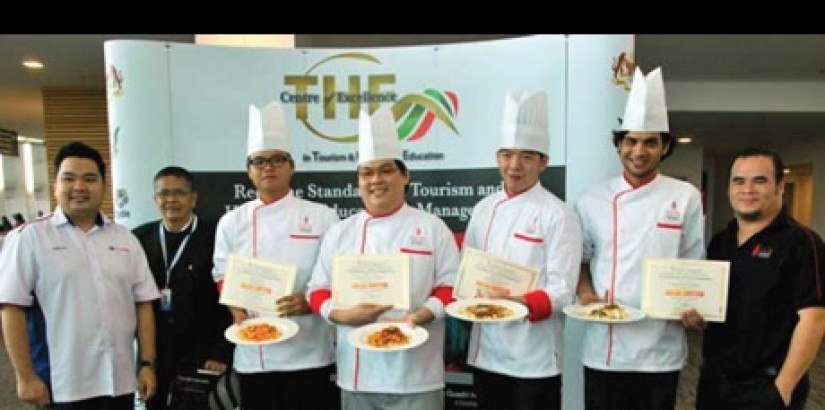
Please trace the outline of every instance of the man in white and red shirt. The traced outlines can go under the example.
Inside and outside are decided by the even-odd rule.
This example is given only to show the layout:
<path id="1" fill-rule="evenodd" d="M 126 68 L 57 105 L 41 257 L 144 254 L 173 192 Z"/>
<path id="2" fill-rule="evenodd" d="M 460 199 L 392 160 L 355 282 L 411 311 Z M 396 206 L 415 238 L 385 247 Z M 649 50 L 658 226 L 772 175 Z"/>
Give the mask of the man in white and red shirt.
<path id="1" fill-rule="evenodd" d="M 337 392 L 330 380 L 334 359 L 332 327 L 322 319 L 312 313 L 304 295 L 322 238 L 328 228 L 339 220 L 335 211 L 328 207 L 295 197 L 290 187 L 295 163 L 289 154 L 289 143 L 283 110 L 279 103 L 272 103 L 260 110 L 251 105 L 250 112 L 247 156 L 247 172 L 257 190 L 257 199 L 245 203 L 224 215 L 219 221 L 216 233 L 213 278 L 221 284 L 226 271 L 228 256 L 232 254 L 296 266 L 297 270 L 293 294 L 277 300 L 277 310 L 298 324 L 300 329 L 294 337 L 281 343 L 257 346 L 236 345 L 233 367 L 239 375 L 241 394 L 241 406 L 244 410 L 269 409 L 275 406 L 280 409 L 299 410 L 332 408 L 337 402 Z M 239 307 L 230 306 L 234 321 L 238 323 L 250 316 L 265 316 L 273 313 L 248 311 Z"/>
<path id="2" fill-rule="evenodd" d="M 480 409 L 548 410 L 561 408 L 561 366 L 563 330 L 563 307 L 572 302 L 579 273 L 582 241 L 578 221 L 570 207 L 542 186 L 538 176 L 548 167 L 549 133 L 546 92 L 507 93 L 505 101 L 501 141 L 496 158 L 505 188 L 481 200 L 475 207 L 466 232 L 464 246 L 477 249 L 522 265 L 533 267 L 539 272 L 536 288 L 526 294 L 507 297 L 528 307 L 529 315 L 526 321 L 484 324 L 474 324 L 470 338 L 467 363 L 473 366 L 474 385 Z"/>
<path id="3" fill-rule="evenodd" d="M 130 231 L 106 218 L 100 210 L 104 194 L 105 168 L 102 157 L 98 151 L 80 142 L 73 142 L 61 147 L 55 158 L 55 198 L 58 204 L 53 214 L 15 228 L 8 237 L 0 258 L 0 297 L 4 341 L 16 375 L 18 397 L 25 402 L 41 407 L 47 405 L 54 409 L 133 410 L 136 387 L 142 400 L 150 399 L 156 391 L 155 364 L 155 326 L 152 304 L 159 294 L 142 248 Z M 137 369 L 134 344 L 137 333 L 139 363 Z"/>
<path id="4" fill-rule="evenodd" d="M 580 218 L 584 240 L 582 271 L 577 292 L 582 305 L 597 301 L 607 301 L 640 309 L 643 284 L 644 259 L 649 258 L 704 258 L 704 221 L 699 191 L 691 184 L 659 174 L 659 162 L 670 155 L 675 147 L 669 132 L 661 69 L 654 70 L 645 78 L 637 67 L 620 130 L 614 132 L 613 140 L 623 167 L 622 175 L 597 184 L 582 195 L 575 208 Z M 686 362 L 687 346 L 684 325 L 676 320 L 644 319 L 636 322 L 616 324 L 587 323 L 583 353 L 586 410 L 614 409 L 619 410 L 633 409 L 670 410 L 674 408 L 680 370 Z"/>
<path id="5" fill-rule="evenodd" d="M 337 326 L 337 356 L 338 384 L 342 390 L 342 405 L 345 410 L 380 409 L 427 410 L 443 408 L 444 367 L 443 352 L 445 331 L 444 306 L 449 302 L 458 261 L 458 251 L 451 232 L 442 220 L 431 214 L 407 205 L 404 198 L 410 174 L 402 159 L 392 112 L 385 107 L 377 110 L 372 118 L 362 112 L 359 127 L 359 160 L 358 173 L 359 191 L 366 209 L 330 228 L 324 239 L 309 287 L 309 298 L 313 310 Z M 361 304 L 348 308 L 334 308 L 331 303 L 332 292 L 331 281 L 334 255 L 373 255 L 377 254 L 409 254 L 410 310 L 392 310 L 392 306 Z M 391 352 L 368 351 L 354 347 L 348 340 L 348 334 L 358 327 L 378 320 L 400 320 L 426 329 L 430 335 L 422 345 L 410 349 Z"/>

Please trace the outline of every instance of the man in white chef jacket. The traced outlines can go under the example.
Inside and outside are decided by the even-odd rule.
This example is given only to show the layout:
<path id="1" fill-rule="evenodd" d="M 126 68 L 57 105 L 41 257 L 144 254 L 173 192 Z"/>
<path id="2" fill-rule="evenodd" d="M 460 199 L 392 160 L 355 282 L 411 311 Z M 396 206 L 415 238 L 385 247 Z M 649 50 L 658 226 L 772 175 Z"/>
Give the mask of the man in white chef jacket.
<path id="1" fill-rule="evenodd" d="M 528 307 L 528 320 L 500 323 L 474 324 L 470 338 L 467 363 L 473 366 L 473 379 L 480 409 L 502 409 L 529 410 L 561 408 L 561 366 L 563 331 L 563 308 L 572 302 L 579 274 L 582 240 L 578 220 L 570 207 L 540 184 L 539 176 L 547 167 L 549 156 L 549 137 L 547 96 L 545 92 L 508 92 L 506 96 L 499 148 L 496 153 L 496 159 L 505 188 L 481 200 L 475 207 L 465 235 L 464 247 L 477 249 L 519 264 L 532 267 L 539 271 L 536 289 L 525 294 L 507 297 Z"/>
<path id="2" fill-rule="evenodd" d="M 661 69 L 657 68 L 645 76 L 637 67 L 620 129 L 614 132 L 613 141 L 623 167 L 622 174 L 596 184 L 581 196 L 575 207 L 582 226 L 584 240 L 582 269 L 577 293 L 582 304 L 604 300 L 640 309 L 643 284 L 643 265 L 645 258 L 677 258 L 704 259 L 704 221 L 699 191 L 693 185 L 659 174 L 659 163 L 672 153 L 675 145 L 669 131 Z M 684 326 L 676 320 L 644 319 L 638 322 L 617 324 L 587 323 L 583 353 L 586 410 L 614 409 L 674 409 L 679 372 L 686 362 L 687 348 Z"/>
<path id="3" fill-rule="evenodd" d="M 383 106 L 370 117 L 362 111 L 359 121 L 359 163 L 357 173 L 360 193 L 365 209 L 331 228 L 324 239 L 309 287 L 310 304 L 315 311 L 337 326 L 337 354 L 338 384 L 342 390 L 342 405 L 345 410 L 379 409 L 390 410 L 430 410 L 443 408 L 444 367 L 443 354 L 445 329 L 444 322 L 444 306 L 451 300 L 452 286 L 458 261 L 458 251 L 451 232 L 443 221 L 436 216 L 405 204 L 405 188 L 410 180 L 410 173 L 402 159 L 394 118 L 390 110 Z M 333 308 L 331 280 L 334 255 L 372 255 L 376 254 L 407 254 L 410 261 L 410 310 L 403 310 L 381 305 L 361 304 L 348 308 Z M 376 352 L 356 348 L 348 340 L 349 333 L 360 326 L 372 323 L 378 320 L 398 320 L 422 327 L 428 331 L 429 337 L 423 344 L 412 349 L 390 352 Z"/>
<path id="4" fill-rule="evenodd" d="M 156 391 L 155 362 L 155 326 L 152 302 L 160 296 L 141 245 L 128 229 L 109 220 L 100 210 L 105 190 L 105 165 L 100 152 L 81 142 L 73 142 L 61 147 L 54 160 L 55 172 L 54 194 L 58 205 L 52 214 L 17 227 L 8 236 L 0 257 L 0 300 L 4 341 L 16 376 L 17 394 L 21 400 L 39 407 L 47 405 L 54 409 L 132 410 L 136 388 L 142 400 L 150 399 Z M 137 333 L 139 361 L 135 358 L 134 341 Z"/>
<path id="5" fill-rule="evenodd" d="M 219 221 L 216 232 L 213 277 L 220 285 L 226 272 L 228 256 L 233 254 L 296 266 L 297 272 L 293 294 L 277 300 L 278 313 L 296 322 L 301 327 L 296 336 L 284 342 L 260 346 L 237 345 L 234 356 L 234 368 L 239 375 L 242 407 L 246 410 L 269 409 L 274 405 L 281 409 L 299 410 L 331 408 L 337 401 L 337 390 L 330 380 L 330 375 L 334 370 L 334 353 L 332 345 L 332 327 L 322 319 L 312 313 L 304 296 L 321 241 L 327 229 L 339 220 L 335 211 L 328 207 L 295 197 L 289 185 L 295 170 L 294 161 L 289 153 L 289 141 L 284 113 L 280 104 L 274 101 L 261 110 L 250 105 L 247 156 L 247 172 L 257 191 L 257 199 L 245 203 L 224 215 Z M 234 321 L 238 323 L 250 316 L 265 316 L 273 313 L 247 311 L 239 307 L 230 306 Z"/>

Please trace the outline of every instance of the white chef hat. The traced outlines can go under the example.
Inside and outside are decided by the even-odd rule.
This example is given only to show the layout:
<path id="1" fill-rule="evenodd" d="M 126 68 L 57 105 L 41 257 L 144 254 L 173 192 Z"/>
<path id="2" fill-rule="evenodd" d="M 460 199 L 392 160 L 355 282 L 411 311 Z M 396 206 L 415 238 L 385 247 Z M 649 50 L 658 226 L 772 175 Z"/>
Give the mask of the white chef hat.
<path id="1" fill-rule="evenodd" d="M 549 156 L 549 139 L 547 94 L 543 91 L 515 93 L 508 91 L 506 96 L 501 130 L 502 134 L 499 149 L 519 149 L 536 151 Z"/>
<path id="2" fill-rule="evenodd" d="M 381 107 L 370 116 L 366 112 L 362 110 L 359 117 L 359 137 L 358 141 L 359 165 L 372 160 L 381 159 L 396 159 L 401 160 L 401 150 L 394 118 L 390 109 L 386 107 Z"/>
<path id="3" fill-rule="evenodd" d="M 662 74 L 660 67 L 653 70 L 645 77 L 640 69 L 636 67 L 630 92 L 627 100 L 626 107 L 620 130 L 625 131 L 660 132 L 669 132 L 668 118 Z"/>
<path id="4" fill-rule="evenodd" d="M 247 150 L 247 156 L 259 151 L 270 150 L 280 150 L 288 153 L 290 148 L 285 115 L 281 105 L 278 101 L 273 101 L 260 110 L 254 105 L 250 104 L 249 109 L 248 143 Z"/>

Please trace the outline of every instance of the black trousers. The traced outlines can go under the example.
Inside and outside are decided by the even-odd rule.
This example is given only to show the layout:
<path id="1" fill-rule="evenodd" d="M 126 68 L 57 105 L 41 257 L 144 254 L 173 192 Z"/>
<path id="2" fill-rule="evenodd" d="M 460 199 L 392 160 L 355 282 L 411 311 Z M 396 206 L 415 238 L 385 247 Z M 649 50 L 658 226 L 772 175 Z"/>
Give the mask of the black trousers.
<path id="1" fill-rule="evenodd" d="M 78 401 L 63 403 L 55 403 L 49 406 L 48 409 L 59 410 L 134 410 L 135 402 L 135 394 L 128 394 L 114 397 L 109 396 L 105 397 L 97 397 Z"/>
<path id="2" fill-rule="evenodd" d="M 585 367 L 584 372 L 585 410 L 674 410 L 678 387 L 679 371 L 667 372 L 618 372 L 597 370 Z"/>
<path id="3" fill-rule="evenodd" d="M 487 409 L 492 410 L 561 410 L 561 376 L 535 379 L 517 378 L 473 368 L 473 380 L 478 402 L 478 409 L 483 410 Z"/>
<path id="4" fill-rule="evenodd" d="M 768 372 L 758 372 L 752 375 L 740 375 L 733 377 L 724 373 L 703 369 L 698 383 L 696 409 L 698 410 L 782 410 L 786 409 L 799 410 L 803 409 L 810 389 L 809 379 L 807 374 L 803 376 L 792 393 L 790 406 L 785 406 L 775 385 L 775 375 Z"/>
<path id="5" fill-rule="evenodd" d="M 331 376 L 334 372 L 334 364 L 321 368 L 295 371 L 255 373 L 238 373 L 241 391 L 241 409 L 246 410 L 270 410 L 274 408 L 281 410 L 327 410 L 340 409 L 340 390 L 331 380 Z"/>

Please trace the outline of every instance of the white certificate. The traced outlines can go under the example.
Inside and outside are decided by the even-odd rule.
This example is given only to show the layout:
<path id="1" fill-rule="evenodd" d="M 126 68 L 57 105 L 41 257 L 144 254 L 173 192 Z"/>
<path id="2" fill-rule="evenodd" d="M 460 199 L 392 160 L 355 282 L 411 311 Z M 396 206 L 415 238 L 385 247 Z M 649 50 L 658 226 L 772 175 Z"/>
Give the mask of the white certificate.
<path id="1" fill-rule="evenodd" d="M 293 292 L 297 268 L 293 265 L 279 264 L 263 260 L 245 257 L 235 254 L 229 254 L 226 273 L 223 284 L 220 300 L 221 304 L 239 307 L 257 311 L 276 312 L 276 301 L 280 298 Z"/>
<path id="2" fill-rule="evenodd" d="M 506 296 L 521 296 L 535 288 L 537 282 L 539 271 L 535 268 L 518 264 L 472 248 L 465 248 L 457 275 L 456 283 L 453 289 L 453 297 L 457 299 L 480 297 L 484 297 L 494 294 L 502 294 Z"/>
<path id="3" fill-rule="evenodd" d="M 381 255 L 357 255 L 351 256 L 337 255 L 333 257 L 332 296 L 333 307 L 343 308 L 365 303 L 384 305 L 391 305 L 396 309 L 410 309 L 410 291 L 409 256 L 405 254 L 385 254 Z"/>
<path id="4" fill-rule="evenodd" d="M 717 322 L 724 322 L 726 317 L 730 262 L 683 259 L 646 259 L 644 266 L 644 287 L 642 299 L 642 311 L 650 317 L 666 319 L 679 319 L 682 312 L 691 308 L 696 309 L 706 321 Z"/>

